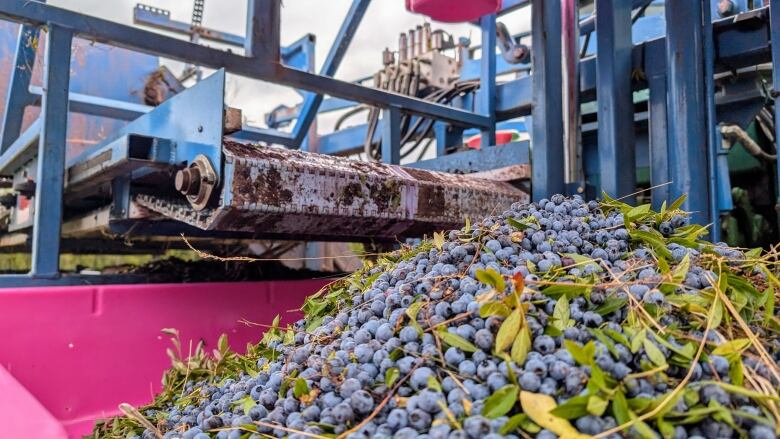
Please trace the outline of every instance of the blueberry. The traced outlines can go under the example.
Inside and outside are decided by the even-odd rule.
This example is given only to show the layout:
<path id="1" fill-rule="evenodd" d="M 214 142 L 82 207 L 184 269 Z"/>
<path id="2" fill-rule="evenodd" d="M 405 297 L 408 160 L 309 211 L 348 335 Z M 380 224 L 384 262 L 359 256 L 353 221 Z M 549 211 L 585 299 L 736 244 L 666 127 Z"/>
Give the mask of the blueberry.
<path id="1" fill-rule="evenodd" d="M 527 391 L 532 392 L 536 392 L 541 385 L 541 380 L 539 376 L 532 372 L 524 372 L 519 378 L 519 384 L 521 388 Z"/>
<path id="2" fill-rule="evenodd" d="M 431 415 L 425 411 L 419 409 L 415 409 L 408 413 L 408 422 L 410 426 L 420 432 L 427 430 L 430 426 L 432 421 Z"/>
<path id="3" fill-rule="evenodd" d="M 476 346 L 485 351 L 490 351 L 493 347 L 493 341 L 494 343 L 493 334 L 487 329 L 481 329 L 475 332 L 474 341 Z"/>
<path id="4" fill-rule="evenodd" d="M 543 354 L 552 353 L 555 349 L 555 342 L 552 337 L 545 335 L 536 338 L 533 342 L 533 346 L 535 350 Z"/>
<path id="5" fill-rule="evenodd" d="M 465 431 L 471 439 L 480 439 L 487 434 L 491 433 L 492 428 L 488 420 L 482 416 L 476 415 L 478 416 L 471 416 L 465 419 L 463 425 Z"/>

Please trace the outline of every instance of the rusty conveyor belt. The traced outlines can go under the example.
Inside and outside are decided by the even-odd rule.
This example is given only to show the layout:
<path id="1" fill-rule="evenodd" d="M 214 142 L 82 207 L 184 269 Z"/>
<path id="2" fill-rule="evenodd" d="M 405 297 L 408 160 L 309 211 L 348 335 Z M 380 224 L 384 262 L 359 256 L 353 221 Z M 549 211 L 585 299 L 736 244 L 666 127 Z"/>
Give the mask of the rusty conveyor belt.
<path id="1" fill-rule="evenodd" d="M 528 195 L 507 183 L 377 163 L 371 163 L 318 154 L 224 141 L 225 162 L 223 186 L 216 206 L 196 211 L 183 199 L 162 198 L 152 195 L 137 195 L 134 202 L 166 217 L 178 220 L 205 230 L 240 232 L 268 235 L 333 239 L 389 239 L 460 227 L 466 217 L 475 218 L 504 210 L 514 202 L 528 200 Z"/>

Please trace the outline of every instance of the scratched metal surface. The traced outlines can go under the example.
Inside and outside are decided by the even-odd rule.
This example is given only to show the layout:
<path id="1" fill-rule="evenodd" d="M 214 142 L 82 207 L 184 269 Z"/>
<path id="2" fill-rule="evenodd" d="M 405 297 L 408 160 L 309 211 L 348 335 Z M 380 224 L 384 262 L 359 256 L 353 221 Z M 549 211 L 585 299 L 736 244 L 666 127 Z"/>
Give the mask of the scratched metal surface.
<path id="1" fill-rule="evenodd" d="M 319 238 L 389 238 L 418 235 L 462 226 L 465 217 L 478 218 L 491 213 L 500 213 L 514 202 L 528 200 L 528 195 L 507 183 L 377 163 L 371 163 L 312 153 L 226 142 L 224 146 L 225 160 L 225 184 L 217 207 L 198 212 L 193 210 L 182 200 L 162 199 L 143 194 L 135 199 L 139 204 L 167 216 L 206 230 L 243 232 L 283 236 L 315 236 Z"/>

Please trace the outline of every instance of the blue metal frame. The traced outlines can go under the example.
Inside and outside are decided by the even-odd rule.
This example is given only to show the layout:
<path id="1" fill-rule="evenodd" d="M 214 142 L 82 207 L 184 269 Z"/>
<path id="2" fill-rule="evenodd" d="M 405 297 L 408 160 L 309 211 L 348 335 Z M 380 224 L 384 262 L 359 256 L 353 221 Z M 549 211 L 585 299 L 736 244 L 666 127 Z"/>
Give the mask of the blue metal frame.
<path id="1" fill-rule="evenodd" d="M 710 214 L 709 203 L 711 199 L 708 182 L 707 134 L 704 88 L 704 79 L 702 45 L 702 8 L 700 2 L 666 2 L 665 9 L 667 28 L 666 46 L 667 50 L 668 106 L 667 115 L 669 158 L 671 183 L 670 194 L 672 198 L 688 195 L 683 207 L 692 213 L 692 221 L 701 224 L 709 224 L 712 219 Z"/>
<path id="2" fill-rule="evenodd" d="M 533 79 L 532 146 L 532 199 L 538 200 L 557 193 L 565 193 L 563 160 L 564 156 L 562 109 L 561 85 L 562 80 L 561 67 L 561 0 L 535 0 L 532 9 L 532 28 L 534 44 L 532 48 Z"/>
<path id="3" fill-rule="evenodd" d="M 0 18 L 25 23 L 26 32 L 37 32 L 35 26 L 47 25 L 50 29 L 45 66 L 46 86 L 31 93 L 23 73 L 15 74 L 8 100 L 21 109 L 41 95 L 42 115 L 31 131 L 20 133 L 12 119 L 22 113 L 8 110 L 3 128 L 0 167 L 15 167 L 38 138 L 36 212 L 33 232 L 33 277 L 57 277 L 63 188 L 65 121 L 69 103 L 73 112 L 99 113 L 133 121 L 113 139 L 114 143 L 130 135 L 143 134 L 169 141 L 173 163 L 184 164 L 199 154 L 206 155 L 220 174 L 223 106 L 224 72 L 218 72 L 153 110 L 144 106 L 123 106 L 116 102 L 67 92 L 71 38 L 78 36 L 208 67 L 223 68 L 244 76 L 307 90 L 293 133 L 247 127 L 234 137 L 264 140 L 295 147 L 303 143 L 326 93 L 337 98 L 342 105 L 359 102 L 382 109 L 382 122 L 375 135 L 382 140 L 382 158 L 389 163 L 400 163 L 400 115 L 436 119 L 437 160 L 420 166 L 448 166 L 494 157 L 480 165 L 528 163 L 529 154 L 533 165 L 533 195 L 535 199 L 565 191 L 563 165 L 564 152 L 561 84 L 561 0 L 535 0 L 533 11 L 533 75 L 496 85 L 495 14 L 480 19 L 484 45 L 479 63 L 480 91 L 457 99 L 450 107 L 334 79 L 332 78 L 370 1 L 355 0 L 319 74 L 282 65 L 283 58 L 301 56 L 311 64 L 311 45 L 302 40 L 299 52 L 279 48 L 279 0 L 250 0 L 245 55 L 218 50 L 38 3 L 7 3 L 0 5 Z M 670 187 L 653 191 L 662 198 L 673 198 L 686 191 L 692 195 L 685 207 L 695 212 L 694 220 L 706 222 L 727 205 L 722 171 L 712 167 L 721 159 L 714 131 L 715 114 L 711 80 L 718 59 L 718 69 L 732 68 L 739 63 L 767 59 L 766 28 L 726 34 L 689 23 L 710 23 L 707 7 L 667 3 L 668 38 L 648 41 L 632 48 L 628 5 L 612 0 L 598 0 L 602 14 L 596 21 L 602 54 L 581 61 L 583 100 L 592 99 L 596 87 L 599 91 L 599 128 L 602 184 L 608 192 L 623 196 L 633 184 L 633 148 L 629 147 L 633 110 L 630 75 L 637 67 L 648 73 L 651 159 L 655 165 L 670 164 L 671 174 L 654 173 L 652 178 L 657 184 L 672 179 Z M 526 142 L 494 149 L 496 122 L 531 113 L 532 117 L 532 146 L 530 154 Z M 318 138 L 321 153 L 346 153 L 364 141 L 365 125 Z M 444 155 L 446 146 L 458 143 L 467 127 L 482 132 L 482 151 Z M 115 209 L 126 203 L 129 186 L 127 177 L 113 181 L 118 196 Z M 35 53 L 20 43 L 16 64 Z M 780 62 L 779 43 L 771 46 L 775 66 Z M 742 49 L 751 53 L 750 61 L 736 59 Z M 777 1 L 773 0 L 772 23 L 778 23 Z M 506 8 L 515 8 L 529 1 L 506 1 Z M 711 168 L 691 166 L 706 157 Z M 772 40 L 778 41 L 778 29 L 772 27 Z M 85 160 L 89 152 L 68 164 Z M 465 111 L 476 104 L 478 112 Z M 776 67 L 775 84 L 780 83 Z M 107 141 L 105 149 L 116 145 Z"/>
<path id="4" fill-rule="evenodd" d="M 36 45 L 34 41 L 38 36 L 38 30 L 33 27 L 25 25 L 20 27 L 15 54 L 15 58 L 11 65 L 10 79 L 6 97 L 6 104 L 3 116 L 3 123 L 0 129 L 0 154 L 4 153 L 19 136 L 21 131 L 25 107 L 33 103 L 34 98 L 28 91 L 32 74 L 32 66 L 34 66 Z"/>
<path id="5" fill-rule="evenodd" d="M 597 39 L 599 50 L 597 56 L 598 147 L 601 189 L 612 197 L 621 197 L 634 193 L 636 189 L 636 176 L 634 134 L 634 112 L 632 94 L 631 74 L 632 68 L 631 5 L 623 0 L 596 0 L 597 15 L 596 19 Z"/>
<path id="6" fill-rule="evenodd" d="M 770 22 L 775 24 L 775 26 L 770 26 L 771 30 L 771 47 L 773 74 L 773 87 L 772 96 L 774 100 L 775 136 L 776 149 L 780 149 L 780 118 L 780 0 L 770 0 Z M 776 164 L 776 192 L 777 196 L 776 205 L 776 211 L 780 205 L 780 164 Z M 780 224 L 780 218 L 777 223 Z"/>
<path id="7" fill-rule="evenodd" d="M 42 98 L 41 113 L 41 132 L 39 137 L 38 160 L 32 245 L 31 275 L 35 277 L 50 278 L 59 276 L 59 246 L 63 207 L 62 202 L 67 131 L 67 117 L 68 101 L 70 60 L 73 35 L 72 31 L 51 22 L 48 26 L 44 64 L 43 87 L 46 91 Z"/>

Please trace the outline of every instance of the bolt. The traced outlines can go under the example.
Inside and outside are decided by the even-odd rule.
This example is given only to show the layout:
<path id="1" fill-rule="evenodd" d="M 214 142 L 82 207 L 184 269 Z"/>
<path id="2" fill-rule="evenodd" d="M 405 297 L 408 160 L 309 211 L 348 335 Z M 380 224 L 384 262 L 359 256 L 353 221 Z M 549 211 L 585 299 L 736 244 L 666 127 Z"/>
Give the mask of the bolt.
<path id="1" fill-rule="evenodd" d="M 198 168 L 194 167 L 190 167 L 177 171 L 174 182 L 176 190 L 185 195 L 196 195 L 200 189 L 201 177 Z"/>

